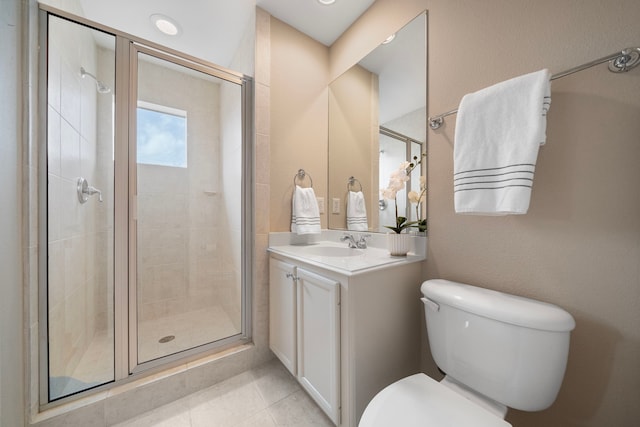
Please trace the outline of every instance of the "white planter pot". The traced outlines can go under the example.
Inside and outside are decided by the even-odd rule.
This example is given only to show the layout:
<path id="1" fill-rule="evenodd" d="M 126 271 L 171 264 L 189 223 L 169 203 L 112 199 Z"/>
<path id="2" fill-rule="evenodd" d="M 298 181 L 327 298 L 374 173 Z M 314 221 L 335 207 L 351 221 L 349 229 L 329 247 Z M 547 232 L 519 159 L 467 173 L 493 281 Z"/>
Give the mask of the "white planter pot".
<path id="1" fill-rule="evenodd" d="M 406 256 L 410 249 L 411 236 L 406 233 L 388 233 L 388 248 L 391 256 Z"/>

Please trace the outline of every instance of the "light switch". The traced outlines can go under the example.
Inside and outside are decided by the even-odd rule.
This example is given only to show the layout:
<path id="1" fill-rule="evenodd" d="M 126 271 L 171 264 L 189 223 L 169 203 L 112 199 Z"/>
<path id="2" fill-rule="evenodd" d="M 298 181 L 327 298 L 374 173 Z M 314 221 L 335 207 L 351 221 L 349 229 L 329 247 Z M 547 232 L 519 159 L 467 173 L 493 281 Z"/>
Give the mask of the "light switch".
<path id="1" fill-rule="evenodd" d="M 322 215 L 325 211 L 325 202 L 323 197 L 317 197 L 317 203 L 320 215 L 321 213 Z"/>
<path id="2" fill-rule="evenodd" d="M 340 212 L 340 199 L 338 198 L 333 198 L 332 201 L 332 213 L 335 214 L 339 214 Z"/>

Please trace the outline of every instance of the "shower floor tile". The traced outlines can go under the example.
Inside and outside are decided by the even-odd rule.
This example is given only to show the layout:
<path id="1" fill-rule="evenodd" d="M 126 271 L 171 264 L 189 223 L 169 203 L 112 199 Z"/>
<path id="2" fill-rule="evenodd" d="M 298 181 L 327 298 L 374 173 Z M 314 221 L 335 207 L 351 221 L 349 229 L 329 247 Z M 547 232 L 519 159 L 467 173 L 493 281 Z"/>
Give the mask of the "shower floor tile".
<path id="1" fill-rule="evenodd" d="M 139 324 L 139 346 L 138 359 L 144 362 L 234 335 L 239 333 L 229 315 L 219 306 L 174 315 L 154 320 L 144 321 Z M 80 361 L 72 373 L 71 378 L 89 384 L 101 384 L 113 380 L 113 335 L 102 331 L 96 333 Z M 167 342 L 160 342 L 162 337 L 173 336 L 174 338 Z"/>
<path id="2" fill-rule="evenodd" d="M 245 372 L 220 383 L 117 425 L 119 427 L 140 427 L 155 426 L 188 427 L 275 427 L 286 426 L 290 427 L 323 426 L 330 427 L 334 425 L 303 390 L 278 360 L 274 359 L 261 367 Z"/>
<path id="3" fill-rule="evenodd" d="M 233 321 L 219 305 L 207 308 L 164 317 L 159 319 L 140 322 L 138 329 L 138 340 L 139 344 L 138 359 L 142 362 L 148 361 L 240 333 L 235 327 Z M 162 338 L 170 336 L 174 338 L 167 342 L 161 342 Z"/>

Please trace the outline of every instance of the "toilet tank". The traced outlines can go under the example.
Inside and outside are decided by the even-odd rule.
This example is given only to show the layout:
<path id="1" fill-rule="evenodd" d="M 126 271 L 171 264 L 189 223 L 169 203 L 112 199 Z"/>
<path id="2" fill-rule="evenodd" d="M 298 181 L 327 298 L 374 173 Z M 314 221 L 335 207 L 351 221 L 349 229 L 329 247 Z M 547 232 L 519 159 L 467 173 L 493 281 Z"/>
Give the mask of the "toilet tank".
<path id="1" fill-rule="evenodd" d="M 554 305 L 526 298 L 445 280 L 424 281 L 421 288 L 424 298 L 427 331 L 432 355 L 437 365 L 450 377 L 479 393 L 512 408 L 528 411 L 538 411 L 548 408 L 556 398 L 564 376 L 569 348 L 570 332 L 576 326 L 573 317 L 561 308 Z"/>

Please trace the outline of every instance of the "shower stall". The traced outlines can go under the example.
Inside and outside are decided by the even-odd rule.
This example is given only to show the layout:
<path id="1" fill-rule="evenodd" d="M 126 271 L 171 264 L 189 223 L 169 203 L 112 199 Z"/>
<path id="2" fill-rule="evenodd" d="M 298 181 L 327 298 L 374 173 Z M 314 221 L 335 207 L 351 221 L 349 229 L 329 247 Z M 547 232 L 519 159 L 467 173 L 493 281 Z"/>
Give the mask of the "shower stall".
<path id="1" fill-rule="evenodd" d="M 40 402 L 51 402 L 118 381 L 145 370 L 203 352 L 211 352 L 250 340 L 251 169 L 252 91 L 251 78 L 44 6 L 40 13 L 41 79 L 41 116 L 46 119 L 46 133 L 39 148 L 40 308 Z"/>

